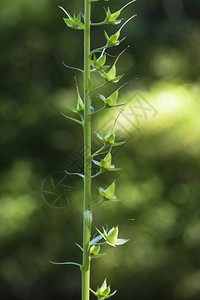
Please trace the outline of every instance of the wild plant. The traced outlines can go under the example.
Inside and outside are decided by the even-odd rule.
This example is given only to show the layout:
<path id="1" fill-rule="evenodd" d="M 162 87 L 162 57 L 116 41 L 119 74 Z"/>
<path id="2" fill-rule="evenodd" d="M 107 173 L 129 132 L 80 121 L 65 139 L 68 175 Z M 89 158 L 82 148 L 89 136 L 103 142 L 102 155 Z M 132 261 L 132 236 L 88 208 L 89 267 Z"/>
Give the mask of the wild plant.
<path id="1" fill-rule="evenodd" d="M 63 7 L 59 6 L 65 14 L 64 21 L 67 26 L 71 29 L 82 30 L 84 35 L 84 70 L 74 67 L 65 66 L 82 73 L 84 79 L 83 90 L 83 101 L 76 80 L 77 98 L 77 103 L 76 107 L 68 107 L 72 112 L 76 114 L 78 118 L 64 115 L 67 118 L 77 123 L 83 128 L 84 142 L 84 174 L 65 172 L 70 175 L 78 175 L 83 179 L 84 185 L 83 210 L 83 241 L 82 246 L 78 245 L 82 252 L 82 264 L 73 262 L 53 263 L 58 264 L 71 264 L 80 267 L 82 278 L 82 300 L 89 300 L 91 291 L 99 300 L 108 299 L 116 293 L 116 290 L 112 292 L 106 280 L 94 291 L 90 286 L 90 265 L 94 258 L 102 258 L 105 254 L 100 251 L 106 244 L 114 248 L 118 246 L 126 243 L 128 239 L 119 238 L 119 225 L 108 228 L 96 229 L 96 235 L 91 239 L 92 217 L 92 210 L 103 203 L 110 201 L 114 202 L 119 201 L 115 194 L 116 180 L 122 172 L 111 182 L 109 186 L 98 188 L 100 200 L 95 203 L 91 203 L 91 183 L 93 179 L 106 172 L 115 172 L 121 170 L 121 168 L 116 168 L 112 163 L 112 149 L 121 145 L 126 142 L 116 141 L 116 132 L 115 127 L 119 113 L 111 129 L 104 135 L 100 133 L 96 133 L 98 138 L 102 142 L 102 146 L 93 153 L 91 151 L 91 124 L 93 115 L 108 109 L 115 108 L 123 105 L 118 103 L 119 91 L 126 83 L 117 88 L 111 95 L 107 96 L 100 94 L 98 95 L 103 104 L 101 108 L 96 110 L 93 108 L 92 103 L 94 92 L 108 84 L 116 84 L 122 79 L 123 75 L 117 75 L 117 63 L 120 57 L 129 46 L 119 54 L 111 66 L 106 64 L 109 54 L 107 50 L 112 47 L 118 46 L 125 38 L 121 38 L 121 32 L 125 25 L 137 15 L 133 15 L 124 22 L 123 19 L 119 19 L 124 9 L 137 0 L 133 0 L 127 3 L 113 14 L 109 7 L 105 10 L 105 17 L 103 21 L 94 23 L 96 22 L 91 21 L 91 7 L 96 0 L 84 0 L 84 12 L 77 15 L 68 13 Z M 99 47 L 95 49 L 91 50 L 91 27 L 107 25 L 116 26 L 123 24 L 110 36 L 104 30 L 105 40 L 105 45 Z M 92 75 L 95 71 L 99 74 L 103 81 L 99 86 L 93 87 Z M 93 163 L 100 169 L 97 173 L 92 175 L 91 169 Z M 103 159 L 95 160 L 98 155 L 101 155 Z"/>

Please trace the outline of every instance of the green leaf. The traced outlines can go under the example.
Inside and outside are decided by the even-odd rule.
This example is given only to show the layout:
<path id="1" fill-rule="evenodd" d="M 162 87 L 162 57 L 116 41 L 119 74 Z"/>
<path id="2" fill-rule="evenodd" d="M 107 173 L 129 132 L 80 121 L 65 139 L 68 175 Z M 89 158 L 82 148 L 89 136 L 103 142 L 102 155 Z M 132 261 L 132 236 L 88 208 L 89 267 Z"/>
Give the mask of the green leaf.
<path id="1" fill-rule="evenodd" d="M 96 258 L 100 258 L 106 255 L 106 253 L 99 253 L 101 254 L 97 254 L 93 257 L 96 259 Z"/>
<path id="2" fill-rule="evenodd" d="M 105 102 L 106 99 L 103 95 L 99 94 L 98 93 L 98 97 Z"/>
<path id="3" fill-rule="evenodd" d="M 83 248 L 77 243 L 76 242 L 77 247 L 82 251 L 83 251 Z"/>
<path id="4" fill-rule="evenodd" d="M 57 265 L 75 265 L 81 267 L 81 264 L 76 263 L 72 262 L 63 262 L 57 263 L 59 262 L 48 261 L 51 263 Z"/>
<path id="5" fill-rule="evenodd" d="M 74 118 L 68 116 L 61 112 L 62 115 L 67 118 L 83 126 L 84 126 L 84 123 L 81 121 Z"/>
<path id="6" fill-rule="evenodd" d="M 110 171 L 112 172 L 113 171 L 119 171 L 123 168 L 115 168 L 114 164 L 113 166 L 112 164 L 111 167 L 105 170 Z"/>
<path id="7" fill-rule="evenodd" d="M 112 93 L 107 99 L 106 98 L 104 102 L 109 106 L 114 106 L 116 103 L 118 99 L 119 93 L 117 89 L 114 93 Z"/>
<path id="8" fill-rule="evenodd" d="M 106 299 L 107 299 L 111 297 L 116 294 L 117 290 L 115 290 L 115 291 L 106 297 Z"/>
<path id="9" fill-rule="evenodd" d="M 71 173 L 65 170 L 65 172 L 69 175 L 76 175 L 81 177 L 84 178 L 84 175 L 79 173 Z"/>
<path id="10" fill-rule="evenodd" d="M 106 75 L 106 79 L 109 81 L 111 81 L 115 78 L 116 74 L 116 68 L 115 63 Z"/>
<path id="11" fill-rule="evenodd" d="M 126 141 L 122 141 L 124 142 L 114 142 L 110 145 L 114 146 L 118 146 L 122 145 L 126 143 Z"/>
<path id="12" fill-rule="evenodd" d="M 107 241 L 114 245 L 115 245 L 116 239 L 117 241 L 118 233 L 118 227 L 114 227 L 107 233 L 106 237 Z"/>
<path id="13" fill-rule="evenodd" d="M 97 255 L 100 251 L 100 245 L 94 246 L 96 245 L 92 245 L 90 249 L 90 254 L 95 255 Z"/>
<path id="14" fill-rule="evenodd" d="M 101 293 L 107 288 L 107 283 L 105 278 L 100 288 L 99 289 Z"/>
<path id="15" fill-rule="evenodd" d="M 95 132 L 98 138 L 103 141 L 104 139 L 102 135 L 96 132 Z"/>
<path id="16" fill-rule="evenodd" d="M 113 198 L 115 191 L 115 180 L 105 191 L 104 189 L 100 187 L 99 190 L 100 195 L 105 198 L 109 200 Z"/>
<path id="17" fill-rule="evenodd" d="M 76 18 L 73 18 L 74 21 L 80 28 L 85 29 L 86 28 L 85 25 Z"/>
<path id="18" fill-rule="evenodd" d="M 92 220 L 92 211 L 90 210 L 86 210 L 84 213 L 84 218 L 89 229 L 91 228 Z"/>
<path id="19" fill-rule="evenodd" d="M 87 84 L 86 91 L 89 93 L 91 93 L 92 89 L 92 85 L 90 79 L 87 79 Z"/>
<path id="20" fill-rule="evenodd" d="M 110 168 L 111 164 L 112 157 L 110 152 L 110 150 L 106 156 L 105 156 L 103 160 L 100 161 L 99 166 L 106 169 Z"/>
<path id="21" fill-rule="evenodd" d="M 129 239 L 125 239 L 117 238 L 116 242 L 115 240 L 115 245 L 122 245 L 129 241 Z"/>
<path id="22" fill-rule="evenodd" d="M 110 292 L 110 286 L 108 286 L 102 293 L 103 296 L 108 296 L 108 295 Z"/>
<path id="23" fill-rule="evenodd" d="M 100 235 L 96 236 L 98 237 L 93 238 L 90 242 L 91 245 L 98 243 L 102 238 L 102 236 Z"/>
<path id="24" fill-rule="evenodd" d="M 72 19 L 64 18 L 63 19 L 67 26 L 71 28 L 76 29 L 78 28 L 78 25 L 77 27 L 75 23 Z"/>
<path id="25" fill-rule="evenodd" d="M 99 57 L 96 63 L 100 66 L 102 67 L 106 62 L 106 54 L 104 54 L 104 55 Z"/>
<path id="26" fill-rule="evenodd" d="M 115 83 L 119 82 L 119 80 L 125 75 L 123 74 L 124 75 L 120 75 L 110 80 L 110 82 Z"/>

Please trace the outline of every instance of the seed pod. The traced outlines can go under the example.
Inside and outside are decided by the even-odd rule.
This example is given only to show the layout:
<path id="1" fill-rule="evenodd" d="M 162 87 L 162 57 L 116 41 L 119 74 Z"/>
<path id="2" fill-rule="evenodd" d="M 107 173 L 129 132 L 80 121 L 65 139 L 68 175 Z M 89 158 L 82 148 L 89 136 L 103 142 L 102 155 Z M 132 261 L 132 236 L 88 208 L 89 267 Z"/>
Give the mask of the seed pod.
<path id="1" fill-rule="evenodd" d="M 106 237 L 106 238 L 108 241 L 109 242 L 114 245 L 117 239 L 118 235 L 118 227 L 113 227 L 108 233 Z"/>
<path id="2" fill-rule="evenodd" d="M 122 19 L 120 20 L 116 20 L 120 14 L 121 12 L 121 10 L 119 10 L 116 12 L 111 14 L 109 7 L 108 9 L 106 18 L 106 22 L 110 24 L 115 24 L 115 25 L 120 23 Z"/>
<path id="3" fill-rule="evenodd" d="M 105 142 L 109 144 L 112 144 L 114 142 L 115 138 L 115 128 L 111 128 L 111 129 L 108 133 L 104 138 Z"/>
<path id="4" fill-rule="evenodd" d="M 107 41 L 107 47 L 110 47 L 119 45 L 120 41 L 118 41 L 118 39 L 120 35 L 120 30 L 118 31 L 114 34 L 109 37 L 107 33 L 104 31 L 105 36 Z"/>
<path id="5" fill-rule="evenodd" d="M 100 251 L 100 245 L 94 246 L 96 245 L 92 245 L 90 249 L 90 253 L 91 255 L 95 255 L 99 253 Z"/>
<path id="6" fill-rule="evenodd" d="M 106 98 L 104 102 L 109 106 L 110 106 L 110 107 L 115 105 L 118 99 L 119 93 L 117 89 L 114 93 L 112 93 L 107 99 Z"/>
<path id="7" fill-rule="evenodd" d="M 109 151 L 108 153 L 102 161 L 101 159 L 99 166 L 106 169 L 109 169 L 111 165 L 111 158 L 112 160 L 111 154 Z"/>
<path id="8" fill-rule="evenodd" d="M 81 113 L 82 112 L 84 111 L 84 104 L 80 96 L 79 90 L 77 82 L 76 75 L 74 78 L 75 80 L 77 92 L 78 97 L 77 102 L 77 111 Z"/>
<path id="9" fill-rule="evenodd" d="M 99 190 L 100 195 L 106 199 L 107 200 L 112 200 L 114 196 L 115 190 L 115 180 L 105 191 L 104 189 L 100 187 Z"/>

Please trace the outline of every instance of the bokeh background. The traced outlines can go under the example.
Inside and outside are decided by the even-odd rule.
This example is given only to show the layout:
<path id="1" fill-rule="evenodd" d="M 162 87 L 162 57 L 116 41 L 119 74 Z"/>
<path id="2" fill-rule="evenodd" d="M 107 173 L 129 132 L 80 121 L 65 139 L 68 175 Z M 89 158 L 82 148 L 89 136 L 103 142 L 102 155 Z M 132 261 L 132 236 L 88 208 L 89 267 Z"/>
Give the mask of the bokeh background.
<path id="1" fill-rule="evenodd" d="M 199 182 L 200 168 L 200 141 L 199 137 L 200 125 L 199 113 L 200 109 L 199 95 L 200 91 L 200 51 L 199 0 L 140 0 L 123 11 L 122 17 L 127 18 L 137 12 L 138 17 L 125 26 L 121 34 L 127 38 L 120 46 L 109 50 L 109 54 L 119 54 L 127 45 L 131 46 L 120 59 L 117 66 L 118 74 L 126 73 L 121 82 L 136 78 L 120 92 L 120 103 L 128 102 L 117 124 L 118 135 L 127 138 L 127 144 L 114 154 L 113 161 L 117 167 L 130 170 L 118 179 L 116 193 L 122 201 L 118 203 L 107 203 L 94 211 L 93 235 L 96 227 L 117 225 L 124 218 L 135 218 L 134 222 L 124 221 L 120 226 L 120 236 L 131 240 L 124 246 L 104 249 L 108 253 L 104 258 L 94 261 L 92 267 L 92 288 L 94 289 L 107 277 L 112 289 L 119 289 L 114 299 L 163 300 L 200 300 L 200 186 Z M 0 68 L 1 160 L 0 185 L 1 192 L 0 209 L 0 251 L 1 255 L 0 270 L 0 292 L 2 300 L 27 300 L 80 299 L 80 271 L 74 266 L 57 266 L 50 264 L 48 260 L 81 262 L 81 252 L 74 243 L 81 244 L 82 204 L 82 180 L 73 176 L 73 181 L 65 183 L 72 188 L 63 199 L 62 208 L 56 208 L 57 204 L 52 205 L 43 190 L 51 191 L 48 175 L 63 174 L 65 169 L 78 171 L 82 164 L 82 133 L 79 126 L 61 116 L 60 111 L 67 112 L 66 107 L 75 105 L 76 95 L 74 80 L 76 74 L 82 94 L 82 79 L 80 74 L 63 66 L 62 61 L 71 66 L 83 67 L 82 32 L 69 29 L 63 22 L 64 13 L 56 7 L 61 4 L 70 13 L 82 11 L 82 1 L 34 0 L 0 1 Z M 118 10 L 126 1 L 112 1 L 106 2 L 100 1 L 93 4 L 93 20 L 100 21 L 105 17 L 103 7 L 109 5 L 112 12 Z M 94 116 L 94 130 L 105 131 L 119 110 L 118 109 Z M 106 186 L 112 182 L 115 174 L 106 174 L 93 182 L 93 203 L 99 200 L 96 186 Z M 93 28 L 92 33 L 92 48 L 102 46 L 105 42 L 103 28 Z M 108 86 L 102 93 L 108 96 L 116 87 Z M 102 104 L 94 94 L 92 103 L 98 108 Z M 118 27 L 104 27 L 109 34 L 114 33 Z M 93 85 L 101 83 L 101 79 L 94 74 Z M 93 136 L 93 149 L 99 146 L 97 139 Z M 65 188 L 61 186 L 55 193 L 62 193 Z M 112 65 L 114 58 L 108 57 L 108 63 Z"/>

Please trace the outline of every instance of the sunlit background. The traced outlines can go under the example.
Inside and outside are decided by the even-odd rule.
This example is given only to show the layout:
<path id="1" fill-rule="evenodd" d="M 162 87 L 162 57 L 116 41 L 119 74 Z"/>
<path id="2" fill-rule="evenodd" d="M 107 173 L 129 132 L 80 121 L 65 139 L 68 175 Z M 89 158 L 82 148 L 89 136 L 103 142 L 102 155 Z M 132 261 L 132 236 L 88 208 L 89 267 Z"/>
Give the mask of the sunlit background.
<path id="1" fill-rule="evenodd" d="M 120 91 L 119 104 L 126 103 L 116 125 L 118 138 L 126 138 L 127 143 L 119 149 L 113 149 L 113 163 L 127 171 L 117 179 L 116 196 L 123 201 L 115 203 L 105 203 L 99 208 L 94 209 L 93 235 L 96 227 L 117 225 L 124 218 L 134 218 L 135 222 L 125 221 L 120 224 L 120 237 L 130 239 L 128 244 L 115 248 L 105 247 L 106 257 L 93 261 L 91 283 L 93 290 L 107 278 L 112 290 L 119 290 L 113 299 L 161 300 L 200 300 L 200 165 L 200 115 L 200 29 L 199 22 L 200 0 L 138 0 L 122 12 L 124 20 L 137 12 L 138 16 L 123 28 L 122 33 L 126 38 L 120 46 L 108 50 L 108 54 L 117 55 L 128 45 L 132 46 L 120 57 L 117 67 L 118 74 L 125 74 L 119 84 L 98 91 L 106 96 L 128 80 L 134 80 Z M 82 95 L 82 78 L 79 72 L 65 68 L 62 64 L 83 68 L 82 32 L 70 29 L 63 22 L 64 13 L 57 6 L 62 5 L 70 13 L 82 11 L 82 1 L 34 0 L 7 0 L 0 3 L 0 31 L 1 113 L 1 161 L 0 184 L 1 193 L 0 210 L 0 299 L 5 300 L 27 300 L 80 299 L 80 270 L 74 266 L 57 266 L 50 264 L 48 260 L 81 262 L 81 252 L 75 243 L 82 244 L 82 181 L 79 177 L 65 178 L 66 182 L 56 192 L 63 194 L 62 203 L 53 203 L 54 198 L 48 198 L 52 190 L 50 178 L 57 182 L 65 176 L 64 170 L 79 172 L 82 167 L 82 149 L 83 143 L 81 127 L 61 116 L 60 111 L 67 113 L 67 106 L 76 105 L 76 90 L 74 80 L 76 74 Z M 93 116 L 93 130 L 102 133 L 107 133 L 121 107 Z M 93 20 L 98 22 L 104 19 L 104 7 L 109 6 L 113 13 L 129 1 L 110 1 L 93 2 Z M 92 48 L 102 46 L 105 42 L 103 28 L 111 35 L 120 25 L 92 29 Z M 93 180 L 93 203 L 99 201 L 97 186 L 107 187 L 116 176 L 112 173 Z M 93 106 L 100 109 L 102 103 L 94 93 Z M 94 133 L 92 138 L 94 150 L 101 145 Z M 101 84 L 102 79 L 94 74 L 93 85 Z M 108 57 L 107 64 L 112 64 L 115 58 Z M 68 188 L 64 195 L 66 184 Z"/>

